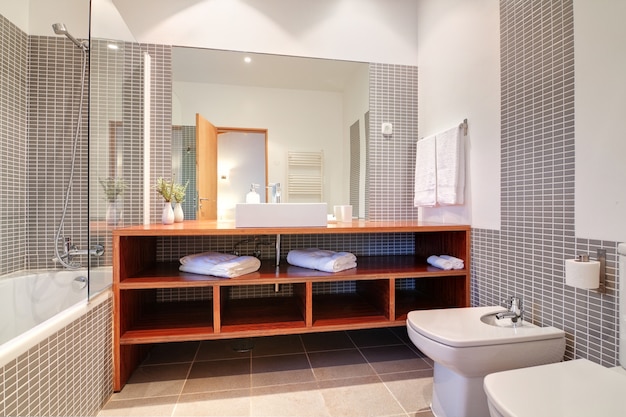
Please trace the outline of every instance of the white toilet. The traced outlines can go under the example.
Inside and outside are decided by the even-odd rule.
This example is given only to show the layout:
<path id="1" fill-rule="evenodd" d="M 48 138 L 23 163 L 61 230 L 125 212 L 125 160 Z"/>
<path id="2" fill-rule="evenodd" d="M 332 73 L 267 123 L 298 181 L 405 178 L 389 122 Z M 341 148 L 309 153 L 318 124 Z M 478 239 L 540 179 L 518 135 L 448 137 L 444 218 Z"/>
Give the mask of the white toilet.
<path id="1" fill-rule="evenodd" d="M 506 370 L 557 362 L 563 359 L 565 348 L 565 333 L 561 330 L 551 327 L 539 327 L 527 322 L 518 322 L 514 328 L 510 319 L 495 319 L 495 313 L 507 311 L 499 306 L 411 311 L 407 318 L 407 329 L 409 337 L 418 349 L 434 361 L 434 373 L 431 409 L 435 417 L 489 417 L 489 408 L 483 386 L 484 377 L 488 374 Z M 513 390 L 517 389 L 517 384 L 513 384 Z"/>
<path id="2" fill-rule="evenodd" d="M 619 278 L 620 298 L 619 302 L 620 330 L 620 366 L 615 368 L 607 368 L 585 359 L 580 359 L 554 364 L 495 373 L 485 376 L 484 387 L 488 400 L 490 415 L 494 417 L 546 417 L 561 416 L 576 417 L 599 416 L 626 416 L 626 243 L 618 245 L 619 261 Z"/>

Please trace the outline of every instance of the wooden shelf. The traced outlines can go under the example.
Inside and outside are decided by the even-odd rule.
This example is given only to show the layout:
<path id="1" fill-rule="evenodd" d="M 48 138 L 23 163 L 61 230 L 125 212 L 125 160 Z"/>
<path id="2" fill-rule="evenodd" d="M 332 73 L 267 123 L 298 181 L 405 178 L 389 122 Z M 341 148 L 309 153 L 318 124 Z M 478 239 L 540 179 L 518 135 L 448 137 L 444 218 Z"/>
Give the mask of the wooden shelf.
<path id="1" fill-rule="evenodd" d="M 242 299 L 228 301 L 222 313 L 221 333 L 248 332 L 269 331 L 274 330 L 297 329 L 305 327 L 305 319 L 299 307 L 296 299 L 292 297 L 276 297 L 272 298 Z"/>
<path id="2" fill-rule="evenodd" d="M 131 276 L 125 278 L 119 283 L 120 289 L 166 288 L 212 286 L 255 285 L 289 282 L 327 281 L 331 280 L 336 281 L 388 278 L 392 276 L 396 278 L 441 277 L 465 274 L 466 270 L 454 270 L 446 271 L 431 266 L 411 255 L 402 255 L 398 256 L 384 256 L 358 257 L 358 268 L 332 273 L 291 266 L 283 259 L 277 273 L 273 260 L 263 260 L 261 268 L 257 272 L 230 279 L 212 276 L 182 272 L 178 270 L 180 264 L 176 262 L 155 263 Z"/>
<path id="3" fill-rule="evenodd" d="M 313 327 L 321 328 L 336 327 L 344 327 L 353 328 L 355 324 L 359 324 L 376 322 L 381 323 L 388 323 L 389 321 L 384 312 L 371 303 L 365 298 L 358 294 L 339 294 L 335 295 L 319 295 L 313 297 Z"/>
<path id="4" fill-rule="evenodd" d="M 210 336 L 214 333 L 213 324 L 212 303 L 210 301 L 167 302 L 144 305 L 141 315 L 136 317 L 125 332 L 120 335 L 120 344 L 135 344 L 190 340 L 203 340 Z"/>
<path id="5" fill-rule="evenodd" d="M 119 392 L 135 367 L 141 363 L 149 345 L 153 343 L 274 335 L 398 326 L 405 326 L 406 316 L 410 310 L 469 306 L 470 228 L 466 225 L 441 225 L 419 222 L 365 222 L 339 223 L 317 228 L 235 228 L 232 222 L 187 221 L 171 225 L 135 226 L 113 230 L 113 266 L 115 303 L 114 348 L 115 377 L 114 390 Z M 351 239 L 366 239 L 372 233 L 403 234 L 402 239 L 414 239 L 413 253 L 383 256 L 364 256 L 357 254 L 357 267 L 334 274 L 291 266 L 282 258 L 278 270 L 274 260 L 263 260 L 257 272 L 230 279 L 180 272 L 178 260 L 163 262 L 157 261 L 157 240 L 203 236 L 208 237 L 266 235 L 333 235 L 352 234 Z M 465 260 L 465 269 L 446 271 L 430 266 L 425 262 L 428 256 L 444 252 Z M 163 302 L 159 295 L 177 291 L 201 293 L 203 301 Z M 256 290 L 245 286 L 257 287 L 287 283 L 285 295 L 275 297 L 266 293 L 262 298 L 255 298 Z"/>

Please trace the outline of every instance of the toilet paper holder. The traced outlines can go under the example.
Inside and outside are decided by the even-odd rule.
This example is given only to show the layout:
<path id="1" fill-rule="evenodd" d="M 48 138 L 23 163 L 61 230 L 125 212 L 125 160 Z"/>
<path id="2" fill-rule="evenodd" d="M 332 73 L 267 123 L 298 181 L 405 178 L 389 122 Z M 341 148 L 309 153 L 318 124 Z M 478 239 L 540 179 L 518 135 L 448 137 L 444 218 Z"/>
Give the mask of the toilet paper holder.
<path id="1" fill-rule="evenodd" d="M 606 278 L 606 249 L 597 249 L 597 254 L 596 261 L 600 262 L 599 269 L 599 284 L 598 288 L 589 290 L 592 291 L 603 294 L 606 293 L 606 284 L 605 286 Z M 576 260 L 582 262 L 588 262 L 590 259 L 588 254 L 580 254 L 576 256 Z"/>

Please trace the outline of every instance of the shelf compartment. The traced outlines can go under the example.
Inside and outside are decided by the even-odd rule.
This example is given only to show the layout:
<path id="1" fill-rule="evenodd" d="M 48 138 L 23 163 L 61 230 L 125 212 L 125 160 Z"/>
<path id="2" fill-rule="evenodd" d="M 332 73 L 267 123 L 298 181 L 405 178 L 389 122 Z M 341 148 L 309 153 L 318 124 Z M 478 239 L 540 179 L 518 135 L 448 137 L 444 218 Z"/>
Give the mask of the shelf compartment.
<path id="1" fill-rule="evenodd" d="M 189 301 L 167 301 L 157 302 L 156 290 L 133 290 L 122 292 L 120 311 L 120 340 L 120 344 L 132 344 L 190 340 L 202 340 L 214 334 L 213 321 L 213 303 L 212 299 Z"/>
<path id="2" fill-rule="evenodd" d="M 413 310 L 464 307 L 468 307 L 469 303 L 466 296 L 466 275 L 456 276 L 406 279 L 396 279 L 395 288 L 395 321 L 402 321 L 406 320 L 408 313 Z"/>
<path id="3" fill-rule="evenodd" d="M 301 329 L 306 327 L 305 312 L 306 298 L 305 283 L 293 284 L 293 295 L 287 296 L 233 299 L 229 295 L 229 287 L 224 286 L 220 287 L 219 332 L 224 333 L 236 332 L 251 333 L 262 331 L 269 335 L 273 331 L 279 332 L 289 329 Z"/>
<path id="4" fill-rule="evenodd" d="M 345 282 L 354 286 L 354 292 L 338 293 L 318 293 L 317 287 L 321 287 L 325 283 L 313 283 L 312 310 L 312 327 L 321 327 L 352 326 L 362 324 L 389 323 L 390 306 L 389 297 L 390 280 L 372 280 L 368 281 Z"/>

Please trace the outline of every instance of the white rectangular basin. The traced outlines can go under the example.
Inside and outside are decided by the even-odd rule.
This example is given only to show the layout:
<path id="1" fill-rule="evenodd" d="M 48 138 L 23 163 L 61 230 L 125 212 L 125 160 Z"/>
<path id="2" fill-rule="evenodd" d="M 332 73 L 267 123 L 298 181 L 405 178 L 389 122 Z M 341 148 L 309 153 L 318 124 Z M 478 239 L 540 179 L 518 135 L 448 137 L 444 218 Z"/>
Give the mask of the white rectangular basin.
<path id="1" fill-rule="evenodd" d="M 238 203 L 235 208 L 235 227 L 323 227 L 327 226 L 327 203 L 260 203 L 262 204 Z"/>

